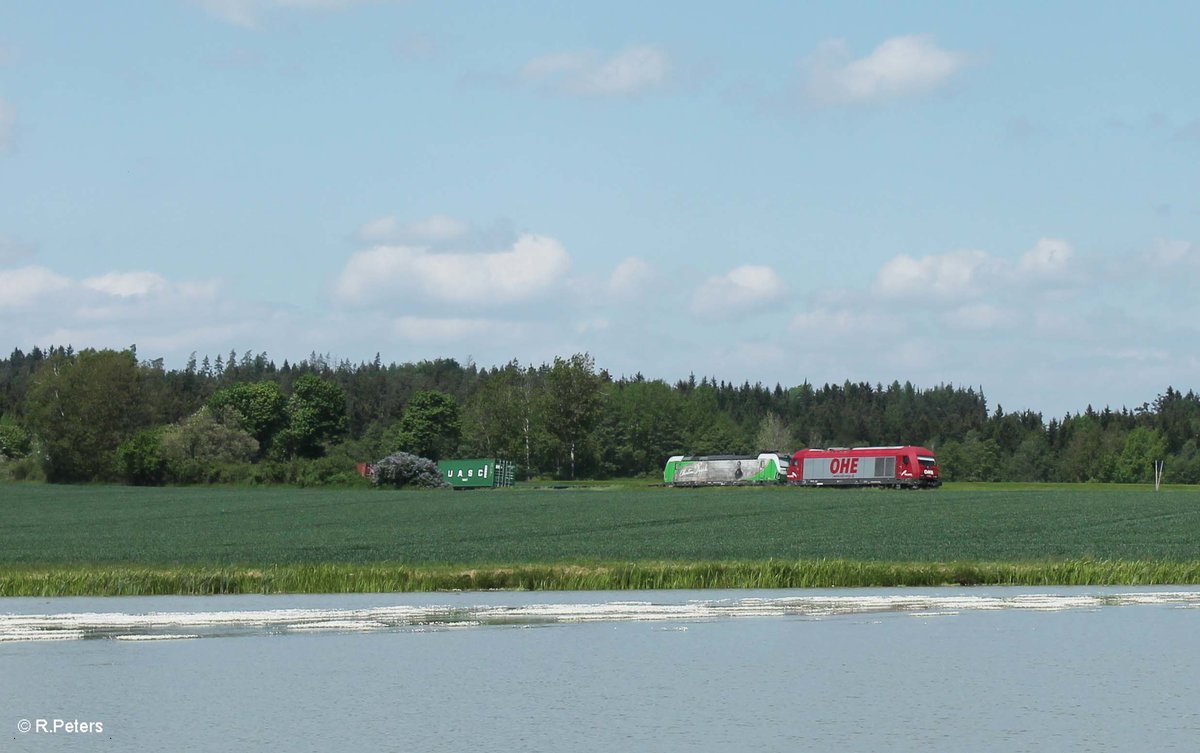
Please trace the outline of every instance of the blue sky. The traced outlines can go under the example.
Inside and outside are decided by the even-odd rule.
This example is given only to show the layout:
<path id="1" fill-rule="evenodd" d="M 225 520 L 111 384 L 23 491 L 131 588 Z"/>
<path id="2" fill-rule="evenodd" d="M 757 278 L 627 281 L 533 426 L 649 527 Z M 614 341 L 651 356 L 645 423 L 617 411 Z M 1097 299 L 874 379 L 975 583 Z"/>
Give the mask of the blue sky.
<path id="1" fill-rule="evenodd" d="M 1200 273 L 1200 100 L 1194 92 L 1200 5 L 1162 2 L 1143 8 L 1101 3 L 510 3 L 356 2 L 352 0 L 166 0 L 58 5 L 13 2 L 0 8 L 0 346 L 139 347 L 139 355 L 180 367 L 190 353 L 267 352 L 279 362 L 322 351 L 337 359 L 403 361 L 446 356 L 492 366 L 514 358 L 535 363 L 585 350 L 612 373 L 676 379 L 689 375 L 785 384 L 858 381 L 981 386 L 993 406 L 1060 414 L 1091 404 L 1135 407 L 1167 388 L 1200 388 L 1196 280 Z"/>

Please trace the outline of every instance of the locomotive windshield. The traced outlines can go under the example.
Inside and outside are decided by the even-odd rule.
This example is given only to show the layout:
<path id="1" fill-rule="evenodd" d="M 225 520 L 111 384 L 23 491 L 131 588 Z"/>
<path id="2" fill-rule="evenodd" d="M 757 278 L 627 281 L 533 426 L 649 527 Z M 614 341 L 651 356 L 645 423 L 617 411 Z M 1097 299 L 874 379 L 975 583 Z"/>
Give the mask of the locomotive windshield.
<path id="1" fill-rule="evenodd" d="M 932 467 L 936 465 L 936 459 L 932 457 L 922 456 L 918 456 L 918 460 L 922 467 Z"/>

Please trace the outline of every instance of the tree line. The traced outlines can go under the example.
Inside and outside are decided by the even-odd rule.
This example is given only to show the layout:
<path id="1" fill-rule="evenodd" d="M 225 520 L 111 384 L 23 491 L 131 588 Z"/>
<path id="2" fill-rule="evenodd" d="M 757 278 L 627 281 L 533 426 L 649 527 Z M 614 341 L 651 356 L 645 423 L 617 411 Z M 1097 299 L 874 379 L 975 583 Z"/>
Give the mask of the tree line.
<path id="1" fill-rule="evenodd" d="M 141 484 L 230 482 L 318 484 L 361 483 L 354 466 L 401 451 L 429 458 L 494 457 L 516 461 L 524 478 L 605 478 L 656 475 L 673 454 L 742 454 L 807 447 L 920 444 L 936 451 L 946 480 L 1147 482 L 1153 479 L 1153 461 L 1163 460 L 1167 481 L 1200 484 L 1200 397 L 1171 388 L 1135 409 L 1087 409 L 1047 420 L 1038 412 L 989 410 L 982 389 L 945 384 L 920 389 L 907 382 L 769 386 L 689 376 L 672 383 L 636 375 L 616 377 L 597 366 L 589 354 L 576 354 L 536 366 L 515 361 L 487 369 L 449 359 L 404 363 L 334 361 L 315 352 L 298 362 L 278 365 L 263 352 L 189 359 L 184 369 L 166 369 L 161 359 L 140 360 L 133 346 L 125 350 L 17 349 L 0 362 L 0 478 L 69 482 L 114 481 Z"/>

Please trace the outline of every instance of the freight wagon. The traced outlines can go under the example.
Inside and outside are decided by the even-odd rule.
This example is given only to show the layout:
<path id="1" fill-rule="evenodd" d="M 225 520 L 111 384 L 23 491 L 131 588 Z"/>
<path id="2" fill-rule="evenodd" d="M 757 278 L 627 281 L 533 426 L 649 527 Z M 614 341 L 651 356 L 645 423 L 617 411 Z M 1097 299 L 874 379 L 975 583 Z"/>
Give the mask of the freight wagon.
<path id="1" fill-rule="evenodd" d="M 774 483 L 783 481 L 787 473 L 789 458 L 788 454 L 771 452 L 757 455 L 672 456 L 667 462 L 664 471 L 664 484 L 678 486 L 723 485 Z"/>
<path id="2" fill-rule="evenodd" d="M 787 472 L 787 483 L 796 485 L 839 486 L 936 487 L 940 485 L 940 473 L 935 455 L 927 448 L 915 446 L 897 446 L 893 447 L 875 447 L 808 449 L 795 452 Z"/>

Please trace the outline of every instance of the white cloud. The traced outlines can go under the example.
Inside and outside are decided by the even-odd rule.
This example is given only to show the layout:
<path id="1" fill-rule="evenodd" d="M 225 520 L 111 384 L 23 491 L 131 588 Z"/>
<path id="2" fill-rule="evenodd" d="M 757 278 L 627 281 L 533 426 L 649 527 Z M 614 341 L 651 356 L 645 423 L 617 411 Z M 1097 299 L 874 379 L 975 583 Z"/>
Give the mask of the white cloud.
<path id="1" fill-rule="evenodd" d="M 877 297 L 836 295 L 827 303 L 819 303 L 793 317 L 784 336 L 790 363 L 803 365 L 798 376 L 813 383 L 850 381 L 887 382 L 897 378 L 914 380 L 918 384 L 933 384 L 946 378 L 939 370 L 945 365 L 939 354 L 938 334 L 921 315 L 879 302 Z"/>
<path id="2" fill-rule="evenodd" d="M 28 266 L 23 268 L 4 270 L 0 270 L 0 308 L 15 308 L 27 306 L 46 296 L 69 288 L 72 284 L 70 280 L 44 267 L 36 266 Z"/>
<path id="3" fill-rule="evenodd" d="M 637 295 L 653 282 L 655 275 L 655 270 L 650 264 L 637 257 L 630 257 L 625 259 L 614 269 L 608 281 L 608 290 L 610 294 L 620 297 L 629 297 Z"/>
<path id="4" fill-rule="evenodd" d="M 1200 245 L 1181 240 L 1161 240 L 1140 255 L 1139 262 L 1151 266 L 1155 271 L 1176 274 L 1181 271 L 1200 267 Z"/>
<path id="5" fill-rule="evenodd" d="M 985 331 L 997 329 L 1011 325 L 1014 320 L 1013 313 L 1000 306 L 989 303 L 973 303 L 960 306 L 947 313 L 942 317 L 944 326 L 950 329 L 973 331 Z"/>
<path id="6" fill-rule="evenodd" d="M 764 266 L 746 265 L 734 269 L 724 276 L 710 278 L 694 293 L 691 309 L 694 314 L 708 318 L 723 318 L 734 316 L 764 307 L 782 296 L 785 289 L 783 282 L 772 268 Z"/>
<path id="7" fill-rule="evenodd" d="M 593 65 L 591 53 L 575 52 L 564 52 L 562 53 L 553 53 L 537 57 L 527 63 L 522 69 L 521 74 L 526 80 L 536 82 L 574 74 L 587 67 Z"/>
<path id="8" fill-rule="evenodd" d="M 932 296 L 940 298 L 960 298 L 974 295 L 982 283 L 995 278 L 999 265 L 984 251 L 967 250 L 923 257 L 918 259 L 905 254 L 898 255 L 884 265 L 877 274 L 873 289 L 884 295 L 893 298 L 911 298 L 926 299 Z"/>
<path id="9" fill-rule="evenodd" d="M 832 309 L 820 307 L 813 310 L 800 313 L 793 317 L 789 327 L 791 332 L 824 341 L 845 341 L 849 338 L 858 344 L 883 329 L 886 322 L 885 318 L 873 312 L 857 309 Z"/>
<path id="10" fill-rule="evenodd" d="M 946 381 L 984 386 L 991 401 L 1055 413 L 1082 408 L 1077 396 L 1086 393 L 1095 404 L 1122 405 L 1134 395 L 1139 403 L 1171 384 L 1187 383 L 1189 351 L 1178 344 L 1195 340 L 1200 312 L 1194 296 L 1172 294 L 1157 278 L 1128 272 L 1152 256 L 1174 269 L 1176 278 L 1191 279 L 1180 271 L 1193 262 L 1200 265 L 1200 249 L 1186 242 L 1164 242 L 1140 256 L 1109 259 L 1080 252 L 1066 240 L 1044 237 L 1021 252 L 994 255 L 981 251 L 958 251 L 921 257 L 898 255 L 884 265 L 868 287 L 825 291 L 791 320 L 789 345 L 800 362 L 819 370 L 814 381 L 860 374 L 875 382 L 899 378 L 929 385 Z M 1162 366 L 1158 371 L 1135 369 L 1139 358 Z"/>
<path id="11" fill-rule="evenodd" d="M 919 258 L 906 254 L 900 254 L 881 267 L 871 288 L 888 299 L 923 302 L 927 305 L 941 305 L 992 296 L 1023 296 L 1033 290 L 1070 287 L 1086 284 L 1086 275 L 1075 268 L 1075 248 L 1066 241 L 1043 236 L 1031 249 L 1015 259 L 999 257 L 982 251 L 956 251 Z"/>
<path id="12" fill-rule="evenodd" d="M 123 348 L 135 342 L 142 357 L 162 357 L 178 368 L 192 351 L 212 356 L 246 348 L 269 353 L 277 361 L 301 358 L 313 351 L 359 360 L 383 350 L 386 358 L 405 361 L 445 357 L 476 359 L 483 364 L 503 364 L 515 357 L 532 363 L 590 347 L 589 339 L 604 333 L 601 319 L 592 319 L 582 332 L 577 326 L 581 317 L 571 308 L 556 308 L 554 317 L 540 317 L 522 308 L 523 317 L 443 313 L 445 307 L 408 300 L 400 311 L 324 308 L 296 308 L 240 298 L 214 280 L 173 280 L 160 273 L 119 271 L 75 278 L 41 267 L 31 266 L 18 269 L 0 268 L 0 331 L 16 346 L 71 344 L 76 348 Z M 538 240 L 526 238 L 506 253 L 521 259 L 544 259 L 526 248 Z"/>
<path id="13" fill-rule="evenodd" d="M 413 238 L 433 242 L 443 242 L 453 240 L 464 236 L 468 230 L 466 224 L 453 218 L 443 215 L 434 215 L 428 218 L 410 224 L 405 227 L 404 232 Z"/>
<path id="14" fill-rule="evenodd" d="M 220 292 L 222 285 L 220 281 L 216 279 L 188 281 L 176 283 L 172 286 L 174 295 L 185 300 L 201 301 L 215 299 Z"/>
<path id="15" fill-rule="evenodd" d="M 802 65 L 805 77 L 804 88 L 809 100 L 818 105 L 864 105 L 928 93 L 944 85 L 968 63 L 966 54 L 940 49 L 927 35 L 908 35 L 890 38 L 882 43 L 864 58 L 852 59 L 845 40 L 834 40 L 823 43 Z"/>
<path id="16" fill-rule="evenodd" d="M 436 342 L 459 341 L 474 337 L 492 338 L 505 330 L 505 323 L 486 319 L 456 318 L 436 318 L 413 316 L 403 316 L 393 320 L 393 330 L 401 337 L 407 340 L 421 342 Z"/>
<path id="17" fill-rule="evenodd" d="M 652 45 L 641 45 L 626 49 L 608 58 L 602 58 L 591 52 L 570 52 L 549 54 L 531 60 L 522 68 L 521 75 L 524 80 L 563 93 L 584 96 L 632 96 L 659 88 L 666 84 L 670 73 L 670 62 L 665 52 Z"/>
<path id="18" fill-rule="evenodd" d="M 130 313 L 144 312 L 150 307 L 189 305 L 211 300 L 218 295 L 220 284 L 217 280 L 186 281 L 174 284 L 155 272 L 113 272 L 77 281 L 41 266 L 27 266 L 23 268 L 0 270 L 0 308 L 37 308 L 61 313 L 65 317 L 75 313 L 86 319 L 118 318 Z"/>
<path id="19" fill-rule="evenodd" d="M 225 22 L 244 27 L 252 27 L 256 25 L 258 13 L 262 10 L 266 3 L 249 0 L 199 0 L 199 5 L 211 15 Z"/>
<path id="20" fill-rule="evenodd" d="M 385 242 L 395 240 L 399 230 L 399 225 L 396 217 L 390 215 L 366 222 L 358 229 L 356 235 L 360 240 L 371 243 Z"/>
<path id="21" fill-rule="evenodd" d="M 402 224 L 392 215 L 381 217 L 366 223 L 355 233 L 360 240 L 370 243 L 414 243 L 419 244 L 448 242 L 463 238 L 470 230 L 466 223 L 448 216 L 437 214 L 421 220 Z"/>
<path id="22" fill-rule="evenodd" d="M 300 10 L 341 10 L 352 6 L 373 3 L 379 0 L 196 0 L 202 9 L 214 17 L 231 24 L 248 28 L 256 27 L 262 16 L 274 11 L 299 9 Z"/>
<path id="23" fill-rule="evenodd" d="M 926 302 L 952 302 L 986 295 L 1015 294 L 1052 284 L 1058 286 L 1064 283 L 1083 283 L 1083 276 L 1075 270 L 1075 252 L 1071 244 L 1061 239 L 1043 238 L 1016 260 L 994 256 L 980 250 L 964 250 L 916 258 L 902 253 L 884 264 L 877 275 L 872 289 L 888 298 L 915 300 Z"/>
<path id="24" fill-rule="evenodd" d="M 527 234 L 520 236 L 510 250 L 491 253 L 434 253 L 425 247 L 403 246 L 379 246 L 353 255 L 344 269 L 335 289 L 335 297 L 343 303 L 360 305 L 398 300 L 403 302 L 414 296 L 426 301 L 487 306 L 523 302 L 544 293 L 560 282 L 570 266 L 569 255 L 555 239 Z"/>
<path id="25" fill-rule="evenodd" d="M 588 75 L 584 82 L 584 93 L 626 95 L 661 86 L 666 80 L 669 68 L 667 56 L 661 51 L 649 45 L 629 49 L 606 61 Z"/>
<path id="26" fill-rule="evenodd" d="M 1071 311 L 1048 309 L 1040 309 L 1033 312 L 1031 331 L 1037 332 L 1040 338 L 1050 339 L 1078 337 L 1081 333 L 1088 332 L 1090 325 L 1087 316 L 1077 312 Z"/>
<path id="27" fill-rule="evenodd" d="M 134 342 L 151 352 L 165 349 L 184 354 L 209 347 L 222 353 L 235 343 L 252 343 L 256 347 L 285 330 L 296 336 L 298 327 L 281 325 L 277 309 L 224 296 L 217 280 L 170 281 L 154 272 L 114 272 L 78 280 L 43 267 L 31 266 L 18 269 L 0 270 L 0 329 L 16 344 L 69 344 L 77 347 L 125 347 Z"/>
<path id="28" fill-rule="evenodd" d="M 1035 247 L 1022 255 L 1017 268 L 1022 274 L 1035 280 L 1050 280 L 1062 278 L 1070 272 L 1075 251 L 1070 244 L 1063 240 L 1044 238 L 1039 240 Z"/>
<path id="29" fill-rule="evenodd" d="M 906 254 L 901 254 L 885 264 L 877 274 L 875 288 L 881 292 L 892 296 L 909 295 L 920 295 L 929 286 L 931 273 L 936 269 L 936 261 L 931 258 L 916 259 Z"/>
<path id="30" fill-rule="evenodd" d="M 1179 302 L 1194 300 L 1195 280 L 1200 273 L 1200 243 L 1175 239 L 1160 239 L 1125 257 L 1114 259 L 1102 272 L 1110 279 L 1119 280 L 1124 288 L 1137 288 L 1139 282 L 1156 286 L 1156 296 L 1148 305 L 1163 307 L 1177 311 Z"/>
<path id="31" fill-rule="evenodd" d="M 168 282 L 158 273 L 144 272 L 112 272 L 104 275 L 83 280 L 81 284 L 86 288 L 122 298 L 139 297 L 144 297 L 152 293 L 162 292 L 168 288 Z"/>

